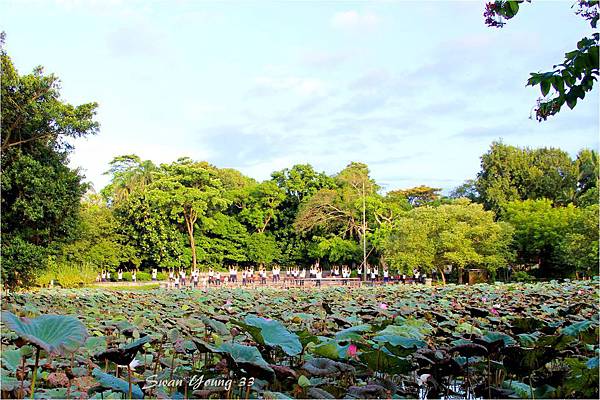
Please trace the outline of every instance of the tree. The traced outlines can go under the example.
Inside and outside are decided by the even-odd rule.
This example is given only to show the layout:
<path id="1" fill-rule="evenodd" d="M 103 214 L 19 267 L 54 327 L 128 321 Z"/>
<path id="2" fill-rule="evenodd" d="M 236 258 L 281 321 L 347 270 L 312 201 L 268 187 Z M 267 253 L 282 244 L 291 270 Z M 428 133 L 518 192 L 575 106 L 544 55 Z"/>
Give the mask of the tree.
<path id="1" fill-rule="evenodd" d="M 74 239 L 78 222 L 80 199 L 86 189 L 79 171 L 68 168 L 68 154 L 72 148 L 65 139 L 95 134 L 99 126 L 94 118 L 97 105 L 93 103 L 74 106 L 60 100 L 59 79 L 53 75 L 46 75 L 41 67 L 36 68 L 32 74 L 20 76 L 15 69 L 11 60 L 3 49 L 3 34 L 0 40 L 1 84 L 2 133 L 1 156 L 1 182 L 2 242 L 1 257 L 2 281 L 9 287 L 30 285 L 36 269 L 43 269 L 53 247 L 62 242 L 68 242 Z"/>
<path id="2" fill-rule="evenodd" d="M 136 155 L 124 155 L 115 157 L 110 163 L 110 169 L 103 174 L 112 176 L 111 183 L 105 187 L 102 191 L 103 196 L 112 203 L 117 203 L 126 199 L 128 196 L 137 191 L 142 191 L 152 182 L 154 174 L 159 170 L 152 161 L 148 160 L 143 161 Z"/>
<path id="3" fill-rule="evenodd" d="M 571 205 L 564 207 L 554 207 L 551 201 L 547 199 L 516 201 L 507 203 L 505 211 L 502 215 L 502 219 L 510 223 L 515 228 L 514 245 L 517 252 L 519 262 L 528 265 L 537 265 L 544 276 L 550 276 L 554 274 L 559 256 L 558 251 L 561 242 L 570 229 L 571 223 L 578 209 Z"/>
<path id="4" fill-rule="evenodd" d="M 413 207 L 423 206 L 424 205 L 429 204 L 439 199 L 441 190 L 440 188 L 433 188 L 423 185 L 409 189 L 393 191 L 399 195 L 404 196 Z"/>
<path id="5" fill-rule="evenodd" d="M 545 120 L 550 116 L 557 114 L 565 103 L 571 110 L 575 107 L 578 99 L 583 100 L 586 93 L 592 90 L 599 73 L 599 42 L 600 34 L 596 32 L 589 37 L 585 37 L 578 41 L 576 49 L 565 54 L 565 59 L 563 63 L 553 66 L 552 71 L 541 73 L 532 73 L 527 82 L 528 86 L 540 86 L 542 97 L 538 99 L 535 110 L 537 121 Z M 485 22 L 488 26 L 502 28 L 505 24 L 504 19 L 511 19 L 519 12 L 519 4 L 525 3 L 523 0 L 498 0 L 487 3 L 484 14 Z M 596 29 L 599 16 L 599 0 L 577 0 L 578 8 L 576 13 L 589 22 L 592 29 Z"/>
<path id="6" fill-rule="evenodd" d="M 218 212 L 212 216 L 205 218 L 204 222 L 196 232 L 196 241 L 198 244 L 198 261 L 210 266 L 217 267 L 222 265 L 249 261 L 246 250 L 249 234 L 245 225 L 240 222 L 236 217 L 220 212 Z"/>
<path id="7" fill-rule="evenodd" d="M 281 261 L 288 264 L 305 265 L 309 262 L 309 252 L 311 241 L 308 232 L 297 231 L 294 227 L 294 223 L 297 217 L 301 205 L 321 189 L 335 187 L 334 179 L 321 172 L 317 172 L 308 164 L 301 164 L 272 173 L 272 181 L 285 192 L 285 198 L 278 207 L 278 218 L 272 225 L 270 229 L 276 238 L 282 253 Z"/>
<path id="8" fill-rule="evenodd" d="M 547 198 L 560 205 L 572 203 L 577 194 L 577 173 L 576 166 L 567 153 L 559 149 L 550 148 L 524 149 L 495 142 L 491 146 L 489 151 L 481 157 L 481 170 L 478 174 L 475 186 L 485 207 L 497 212 L 501 210 L 507 202 L 519 200 Z"/>
<path id="9" fill-rule="evenodd" d="M 578 209 L 570 225 L 570 229 L 563 237 L 559 245 L 560 261 L 566 265 L 570 265 L 578 278 L 581 271 L 589 276 L 598 273 L 599 257 L 599 229 L 598 218 L 599 206 L 596 204 L 585 208 Z"/>
<path id="10" fill-rule="evenodd" d="M 192 256 L 192 268 L 196 269 L 197 257 L 194 231 L 196 224 L 214 213 L 222 210 L 228 205 L 228 201 L 224 198 L 221 183 L 217 176 L 215 168 L 207 163 L 195 162 L 187 158 L 183 158 L 171 164 L 162 166 L 162 171 L 150 186 L 148 192 L 150 199 L 168 212 L 168 214 L 178 222 L 183 223 L 188 237 Z"/>
<path id="11" fill-rule="evenodd" d="M 479 193 L 477 189 L 477 185 L 476 181 L 472 179 L 467 179 L 464 183 L 457 187 L 451 192 L 449 197 L 453 199 L 466 198 L 473 202 L 480 202 L 481 198 Z"/>
<path id="12" fill-rule="evenodd" d="M 118 232 L 118 223 L 113 213 L 97 194 L 89 194 L 82 200 L 81 218 L 77 240 L 61 247 L 58 256 L 60 261 L 72 264 L 90 264 L 99 269 L 115 269 L 124 263 L 130 263 L 138 266 L 141 262 L 135 253 L 135 249 L 127 243 L 126 238 Z"/>
<path id="13" fill-rule="evenodd" d="M 598 160 L 598 154 L 595 150 L 583 149 L 578 153 L 576 161 L 577 171 L 577 185 L 576 204 L 579 206 L 586 206 L 594 204 L 598 204 L 599 196 L 598 188 L 600 177 L 600 170 Z"/>
<path id="14" fill-rule="evenodd" d="M 445 283 L 444 269 L 448 264 L 458 268 L 460 283 L 463 269 L 468 266 L 481 267 L 493 272 L 498 268 L 506 265 L 512 258 L 509 248 L 513 228 L 503 222 L 494 222 L 494 213 L 484 210 L 480 204 L 473 204 L 466 200 L 434 207 L 428 206 L 412 209 L 391 224 L 386 224 L 378 234 L 380 237 L 378 241 L 386 259 L 393 268 L 410 273 L 415 268 L 428 273 L 435 271 L 440 273 Z"/>
<path id="15" fill-rule="evenodd" d="M 543 277 L 562 276 L 569 276 L 574 273 L 596 271 L 598 266 L 598 204 L 583 208 L 570 205 L 563 207 L 554 206 L 550 200 L 536 200 L 516 201 L 508 204 L 502 218 L 514 226 L 515 231 L 514 240 L 514 247 L 517 252 L 519 262 L 526 265 L 539 267 L 538 274 Z"/>
<path id="16" fill-rule="evenodd" d="M 281 256 L 280 251 L 276 241 L 272 235 L 262 232 L 256 232 L 247 237 L 246 248 L 247 256 L 249 261 L 260 265 L 261 267 L 265 264 L 269 264 Z"/>
<path id="17" fill-rule="evenodd" d="M 112 211 L 117 221 L 117 232 L 124 238 L 126 244 L 133 248 L 135 256 L 134 260 L 139 260 L 139 263 L 133 261 L 131 267 L 148 267 L 152 266 L 177 267 L 188 265 L 192 255 L 186 253 L 184 247 L 187 241 L 178 228 L 178 222 L 162 204 L 158 202 L 145 191 L 134 192 L 125 199 L 112 206 Z"/>
<path id="18" fill-rule="evenodd" d="M 285 198 L 285 193 L 273 181 L 266 181 L 261 183 L 249 186 L 243 191 L 234 204 L 240 209 L 239 214 L 240 219 L 246 223 L 258 233 L 264 233 L 268 225 L 276 221 L 278 214 L 278 208 Z"/>

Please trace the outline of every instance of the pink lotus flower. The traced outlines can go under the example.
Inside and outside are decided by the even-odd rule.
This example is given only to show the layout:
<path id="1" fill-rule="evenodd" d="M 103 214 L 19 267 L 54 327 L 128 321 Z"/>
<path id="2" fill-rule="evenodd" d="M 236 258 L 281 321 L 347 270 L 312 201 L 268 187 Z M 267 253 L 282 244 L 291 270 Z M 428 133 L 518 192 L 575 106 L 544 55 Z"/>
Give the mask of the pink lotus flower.
<path id="1" fill-rule="evenodd" d="M 577 295 L 581 295 L 585 292 L 584 291 L 580 289 L 580 291 L 579 289 L 577 293 L 579 294 Z"/>
<path id="2" fill-rule="evenodd" d="M 380 309 L 386 310 L 388 309 L 388 305 L 385 303 L 380 303 L 379 306 Z"/>
<path id="3" fill-rule="evenodd" d="M 487 297 L 483 296 L 485 297 L 482 297 L 482 301 L 485 302 L 487 302 Z"/>
<path id="4" fill-rule="evenodd" d="M 353 358 L 357 356 L 357 346 L 354 344 L 350 344 L 347 350 L 347 353 L 349 357 Z"/>
<path id="5" fill-rule="evenodd" d="M 494 308 L 491 308 L 490 312 L 494 315 L 497 315 L 495 316 L 499 315 L 498 311 Z"/>

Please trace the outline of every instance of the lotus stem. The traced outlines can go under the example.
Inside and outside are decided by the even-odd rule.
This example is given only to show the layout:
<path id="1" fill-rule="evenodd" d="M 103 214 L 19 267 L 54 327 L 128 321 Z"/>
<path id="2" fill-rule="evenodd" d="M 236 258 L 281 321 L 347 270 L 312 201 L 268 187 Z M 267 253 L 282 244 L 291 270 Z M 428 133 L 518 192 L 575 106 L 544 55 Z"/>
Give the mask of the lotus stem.
<path id="1" fill-rule="evenodd" d="M 530 393 L 531 399 L 535 399 L 533 391 L 532 380 L 531 375 L 531 371 L 529 374 L 529 379 Z"/>
<path id="2" fill-rule="evenodd" d="M 487 373 L 488 377 L 488 398 L 492 399 L 491 398 L 491 366 L 490 357 L 488 353 L 488 369 Z"/>
<path id="3" fill-rule="evenodd" d="M 35 387 L 36 380 L 37 376 L 37 371 L 39 362 L 39 358 L 41 349 L 40 348 L 36 346 L 36 352 L 35 363 L 32 376 L 31 389 L 30 388 L 31 395 L 31 399 L 34 399 Z"/>
<path id="4" fill-rule="evenodd" d="M 173 378 L 174 369 L 175 357 L 175 351 L 173 351 L 172 359 L 171 361 L 171 365 L 170 378 L 168 379 L 172 380 Z"/>
<path id="5" fill-rule="evenodd" d="M 20 382 L 20 390 L 18 395 L 21 399 L 24 398 L 24 387 L 25 371 L 25 365 L 26 357 L 22 357 L 21 361 L 21 368 L 22 372 Z"/>
<path id="6" fill-rule="evenodd" d="M 131 373 L 131 367 L 128 363 L 127 367 L 128 371 L 128 398 L 131 399 L 132 397 L 132 390 Z"/>

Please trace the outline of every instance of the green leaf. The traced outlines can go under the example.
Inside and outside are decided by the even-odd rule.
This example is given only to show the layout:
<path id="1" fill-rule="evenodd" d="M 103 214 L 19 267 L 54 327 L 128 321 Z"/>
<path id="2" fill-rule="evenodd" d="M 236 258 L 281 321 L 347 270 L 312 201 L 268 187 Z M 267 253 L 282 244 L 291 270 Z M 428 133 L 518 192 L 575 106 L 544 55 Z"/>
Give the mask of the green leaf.
<path id="1" fill-rule="evenodd" d="M 546 97 L 549 92 L 551 85 L 550 81 L 548 80 L 543 80 L 540 85 L 542 96 Z"/>
<path id="2" fill-rule="evenodd" d="M 126 381 L 109 374 L 105 373 L 99 368 L 95 368 L 92 372 L 92 376 L 99 382 L 102 387 L 123 393 L 128 396 L 129 390 L 129 383 Z M 142 391 L 138 385 L 132 383 L 132 398 L 137 399 L 143 399 L 144 396 Z"/>
<path id="3" fill-rule="evenodd" d="M 227 342 L 222 344 L 219 348 L 220 352 L 227 354 L 234 363 L 241 367 L 254 367 L 266 372 L 270 375 L 274 375 L 274 371 L 264 359 L 256 347 L 247 346 L 236 343 L 231 343 Z"/>
<path id="4" fill-rule="evenodd" d="M 302 375 L 298 378 L 298 385 L 303 388 L 306 388 L 311 386 L 310 380 L 306 377 L 306 376 Z"/>
<path id="5" fill-rule="evenodd" d="M 19 380 L 13 376 L 7 371 L 1 368 L 0 373 L 0 385 L 3 391 L 6 390 L 6 391 L 10 391 L 14 390 L 19 387 Z"/>
<path id="6" fill-rule="evenodd" d="M 223 322 L 212 319 L 205 316 L 201 316 L 201 319 L 203 323 L 211 328 L 212 330 L 221 335 L 226 335 L 229 333 L 229 329 L 227 327 Z"/>
<path id="7" fill-rule="evenodd" d="M 599 366 L 599 362 L 600 360 L 598 356 L 591 358 L 586 362 L 586 364 L 587 368 L 591 369 L 600 367 Z"/>
<path id="8" fill-rule="evenodd" d="M 562 77 L 557 75 L 553 78 L 552 85 L 556 91 L 562 94 L 563 94 L 565 89 L 564 86 L 564 81 Z"/>
<path id="9" fill-rule="evenodd" d="M 367 324 L 362 324 L 364 325 L 353 326 L 338 332 L 335 335 L 336 340 L 340 341 L 347 340 L 351 340 L 360 341 L 364 340 L 364 336 L 362 333 L 369 331 L 371 329 L 371 325 Z"/>
<path id="10" fill-rule="evenodd" d="M 253 316 L 249 316 L 244 319 L 246 324 L 260 329 L 260 335 L 253 335 L 259 343 L 274 347 L 279 347 L 288 355 L 293 356 L 297 355 L 301 352 L 303 347 L 297 335 L 289 331 L 278 321 Z"/>
<path id="11" fill-rule="evenodd" d="M 371 369 L 375 371 L 397 374 L 408 374 L 413 368 L 412 362 L 405 358 L 399 357 L 393 354 L 385 348 L 380 349 L 361 353 L 359 356 L 360 360 L 366 363 L 369 367 Z"/>
<path id="12" fill-rule="evenodd" d="M 561 332 L 565 335 L 576 337 L 582 332 L 586 331 L 587 330 L 594 325 L 594 322 L 590 320 L 585 320 L 587 321 L 583 321 L 572 324 L 564 328 L 563 328 Z"/>
<path id="13" fill-rule="evenodd" d="M 84 343 L 88 336 L 85 326 L 76 318 L 71 316 L 51 315 L 43 315 L 34 319 L 20 318 L 10 312 L 6 311 L 1 313 L 3 322 L 20 337 L 52 354 L 62 354 L 74 352 Z"/>
<path id="14" fill-rule="evenodd" d="M 18 349 L 16 350 L 3 350 L 1 354 L 2 362 L 2 367 L 9 369 L 11 371 L 15 372 L 17 368 L 21 363 L 21 353 Z"/>

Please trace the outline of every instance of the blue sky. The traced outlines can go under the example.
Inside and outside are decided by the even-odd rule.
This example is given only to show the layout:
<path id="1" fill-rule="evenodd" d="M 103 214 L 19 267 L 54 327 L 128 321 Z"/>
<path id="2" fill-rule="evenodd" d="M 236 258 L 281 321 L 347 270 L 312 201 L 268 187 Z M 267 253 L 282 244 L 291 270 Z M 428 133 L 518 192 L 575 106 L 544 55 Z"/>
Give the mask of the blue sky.
<path id="1" fill-rule="evenodd" d="M 113 156 L 133 153 L 156 162 L 169 162 L 183 156 L 209 161 L 219 167 L 233 167 L 259 180 L 270 178 L 270 172 L 308 161 L 319 171 L 335 174 L 351 161 L 367 162 L 375 179 L 387 190 L 424 184 L 449 190 L 477 173 L 481 156 L 495 139 L 518 146 L 557 146 L 574 155 L 582 147 L 598 148 L 598 92 L 597 88 L 572 111 L 565 108 L 558 116 L 542 124 L 528 118 L 540 91 L 524 86 L 530 72 L 546 70 L 562 60 L 565 52 L 573 50 L 578 39 L 591 32 L 588 24 L 574 14 L 569 1 L 524 4 L 518 16 L 503 29 L 488 28 L 483 22 L 483 2 L 436 1 L 326 2 L 243 1 L 207 2 L 194 1 L 66 0 L 58 1 L 0 0 L 0 29 L 7 32 L 6 47 L 21 74 L 40 64 L 61 78 L 63 99 L 74 104 L 97 100 L 101 132 L 96 136 L 76 141 L 70 164 L 80 168 L 98 190 L 106 184 L 109 177 L 102 175 Z"/>

